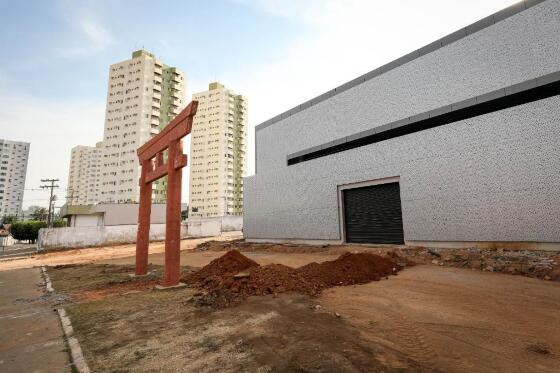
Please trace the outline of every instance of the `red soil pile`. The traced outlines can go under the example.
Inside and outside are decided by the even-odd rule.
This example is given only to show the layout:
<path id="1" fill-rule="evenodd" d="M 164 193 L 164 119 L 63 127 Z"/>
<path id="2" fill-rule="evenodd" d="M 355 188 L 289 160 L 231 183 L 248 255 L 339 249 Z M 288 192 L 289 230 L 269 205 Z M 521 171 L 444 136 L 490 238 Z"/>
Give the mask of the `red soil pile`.
<path id="1" fill-rule="evenodd" d="M 335 260 L 321 263 L 311 263 L 295 270 L 304 278 L 312 284 L 316 284 L 319 288 L 323 288 L 335 286 L 343 286 L 357 284 L 361 284 L 373 281 L 377 281 L 384 277 L 394 274 L 401 269 L 393 260 L 373 254 L 367 253 L 345 253 Z"/>
<path id="2" fill-rule="evenodd" d="M 324 288 L 372 282 L 396 273 L 402 268 L 390 258 L 368 253 L 345 253 L 335 260 L 321 263 L 312 263 L 296 269 L 279 264 L 273 264 L 262 266 L 240 254 L 237 250 L 232 250 L 186 278 L 187 282 L 208 291 L 210 299 L 205 299 L 204 304 L 222 304 L 226 298 L 228 303 L 232 303 L 232 299 L 255 295 L 276 294 L 290 291 L 294 291 L 311 295 L 318 295 Z"/>
<path id="3" fill-rule="evenodd" d="M 192 283 L 201 283 L 210 282 L 213 277 L 222 277 L 229 274 L 233 275 L 253 267 L 259 267 L 259 264 L 243 255 L 238 250 L 231 250 L 222 256 L 212 261 L 207 265 L 198 271 L 191 274 L 186 278 L 187 282 Z"/>
<path id="4" fill-rule="evenodd" d="M 304 292 L 310 288 L 306 280 L 292 268 L 279 264 L 271 264 L 264 266 L 252 267 L 248 271 L 235 274 L 231 273 L 220 276 L 215 276 L 200 284 L 204 288 L 210 291 L 218 291 L 227 290 L 242 296 L 261 295 L 286 292 L 287 291 L 297 291 Z"/>

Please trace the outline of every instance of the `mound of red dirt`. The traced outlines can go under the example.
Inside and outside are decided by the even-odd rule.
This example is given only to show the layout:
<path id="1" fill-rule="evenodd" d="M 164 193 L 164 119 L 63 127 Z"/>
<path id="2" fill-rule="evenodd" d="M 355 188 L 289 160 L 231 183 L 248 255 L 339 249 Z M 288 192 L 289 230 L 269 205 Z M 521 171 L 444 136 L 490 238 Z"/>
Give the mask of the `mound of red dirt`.
<path id="1" fill-rule="evenodd" d="M 232 275 L 250 268 L 259 266 L 259 264 L 243 255 L 238 250 L 231 250 L 222 256 L 212 261 L 201 269 L 187 276 L 186 280 L 190 283 L 200 283 L 209 282 L 214 276 L 221 277 L 231 274 Z"/>
<path id="2" fill-rule="evenodd" d="M 279 264 L 273 264 L 262 266 L 247 258 L 236 250 L 232 250 L 186 278 L 187 282 L 197 287 L 207 290 L 209 298 L 202 303 L 207 304 L 233 303 L 232 300 L 254 295 L 276 294 L 290 291 L 294 291 L 311 295 L 318 295 L 323 289 L 335 286 L 341 286 L 371 282 L 396 273 L 402 268 L 390 258 L 368 253 L 345 253 L 335 260 L 321 263 L 312 263 L 296 269 Z"/>
<path id="3" fill-rule="evenodd" d="M 336 286 L 343 286 L 357 284 L 361 284 L 373 281 L 377 281 L 382 278 L 396 273 L 400 268 L 394 261 L 388 258 L 368 253 L 345 253 L 335 260 L 321 263 L 311 263 L 295 270 L 309 282 L 315 284 L 321 288 Z"/>

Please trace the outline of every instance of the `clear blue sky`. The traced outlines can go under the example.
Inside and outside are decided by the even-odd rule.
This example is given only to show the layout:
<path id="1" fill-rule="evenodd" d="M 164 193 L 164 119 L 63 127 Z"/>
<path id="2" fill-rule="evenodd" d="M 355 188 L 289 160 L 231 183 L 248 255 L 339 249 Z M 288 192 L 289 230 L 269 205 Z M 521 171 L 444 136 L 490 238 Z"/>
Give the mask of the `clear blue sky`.
<path id="1" fill-rule="evenodd" d="M 321 93 L 514 3 L 510 0 L 396 0 L 389 2 L 366 0 L 313 0 L 125 1 L 50 1 L 46 0 L 20 1 L 0 0 L 0 107 L 3 113 L 0 117 L 1 138 L 32 142 L 26 189 L 37 188 L 41 177 L 57 177 L 61 179 L 58 206 L 64 201 L 70 150 L 75 145 L 93 145 L 102 138 L 109 64 L 130 58 L 131 51 L 142 47 L 154 53 L 165 63 L 181 68 L 187 74 L 187 102 L 192 93 L 206 89 L 208 83 L 216 79 L 248 98 L 250 127 Z M 46 204 L 46 192 L 29 190 L 24 195 L 24 206 Z M 250 128 L 250 173 L 252 173 L 253 141 Z M 183 199 L 188 200 L 186 184 Z M 189 183 L 186 172 L 184 184 Z"/>
<path id="2" fill-rule="evenodd" d="M 246 64 L 248 60 L 263 58 L 274 46 L 280 48 L 301 31 L 300 26 L 281 18 L 260 12 L 256 9 L 238 2 L 187 1 L 50 1 L 37 0 L 33 1 L 3 1 L 0 6 L 0 22 L 2 29 L 0 36 L 2 85 L 15 93 L 25 93 L 63 100 L 74 97 L 96 100 L 103 97 L 106 90 L 108 65 L 129 58 L 133 49 L 145 48 L 155 53 L 168 63 L 183 68 L 189 77 L 196 76 L 198 80 L 207 81 L 225 70 L 235 70 Z"/>

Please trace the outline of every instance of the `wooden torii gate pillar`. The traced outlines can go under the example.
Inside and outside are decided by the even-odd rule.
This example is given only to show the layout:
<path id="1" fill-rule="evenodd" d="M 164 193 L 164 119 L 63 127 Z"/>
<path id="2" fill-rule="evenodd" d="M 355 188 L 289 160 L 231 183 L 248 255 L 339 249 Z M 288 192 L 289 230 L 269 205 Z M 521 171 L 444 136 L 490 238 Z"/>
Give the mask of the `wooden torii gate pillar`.
<path id="1" fill-rule="evenodd" d="M 182 138 L 191 133 L 193 118 L 197 111 L 198 101 L 193 101 L 170 122 L 160 133 L 142 146 L 137 151 L 141 166 L 140 187 L 140 196 L 136 250 L 135 276 L 147 275 L 150 221 L 152 194 L 152 182 L 167 175 L 166 235 L 165 240 L 165 271 L 162 285 L 166 287 L 178 285 L 180 278 L 180 237 L 182 168 L 187 165 L 187 156 L 183 154 Z M 166 162 L 164 158 L 164 150 L 168 151 Z"/>

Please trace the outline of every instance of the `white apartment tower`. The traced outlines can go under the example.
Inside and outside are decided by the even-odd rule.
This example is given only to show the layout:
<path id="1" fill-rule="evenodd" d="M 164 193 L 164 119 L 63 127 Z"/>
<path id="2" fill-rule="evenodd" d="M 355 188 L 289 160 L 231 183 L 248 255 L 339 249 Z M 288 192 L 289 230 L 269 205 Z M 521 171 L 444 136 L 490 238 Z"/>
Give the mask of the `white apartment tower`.
<path id="1" fill-rule="evenodd" d="M 0 216 L 15 215 L 19 215 L 22 210 L 22 206 L 25 184 L 26 175 L 30 144 L 25 142 L 19 142 L 0 139 Z"/>
<path id="2" fill-rule="evenodd" d="M 67 201 L 69 205 L 82 205 L 97 204 L 99 201 L 100 183 L 102 159 L 102 142 L 98 142 L 95 147 L 78 145 L 72 148 L 68 179 Z"/>
<path id="3" fill-rule="evenodd" d="M 136 152 L 138 148 L 160 132 L 185 106 L 184 94 L 185 84 L 183 73 L 176 68 L 165 65 L 152 54 L 143 50 L 133 52 L 131 59 L 110 66 L 103 145 L 99 201 L 107 203 L 139 202 L 139 181 L 140 167 Z M 165 194 L 161 182 L 153 189 L 153 202 L 165 202 Z"/>
<path id="4" fill-rule="evenodd" d="M 190 158 L 189 211 L 189 217 L 205 217 L 231 215 L 241 215 L 243 211 L 243 178 L 246 174 L 247 164 L 247 100 L 242 96 L 236 94 L 219 83 L 215 82 L 209 85 L 209 91 L 193 94 L 193 99 L 199 102 L 196 116 L 194 117 L 191 135 Z"/>

